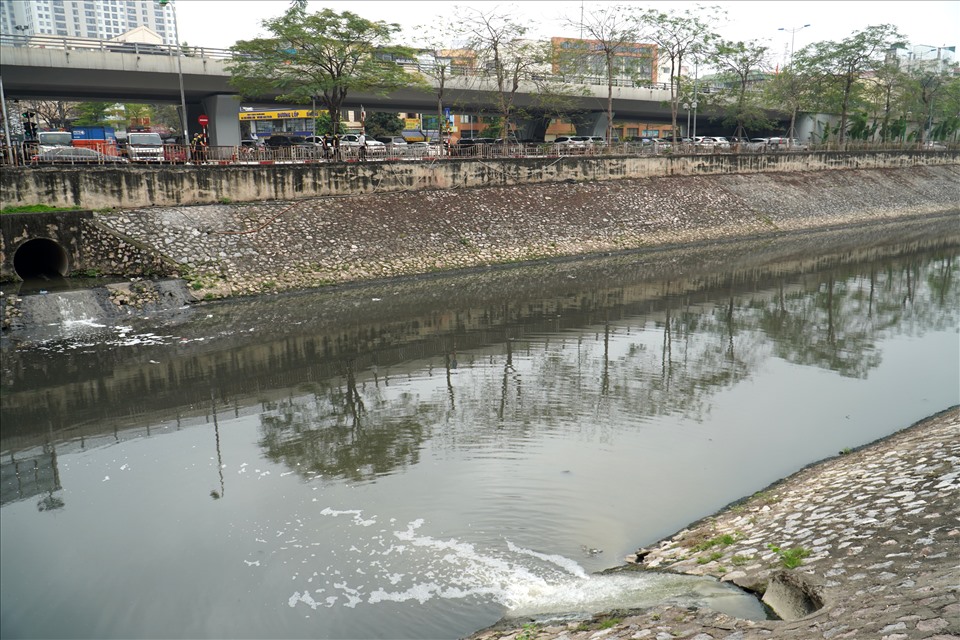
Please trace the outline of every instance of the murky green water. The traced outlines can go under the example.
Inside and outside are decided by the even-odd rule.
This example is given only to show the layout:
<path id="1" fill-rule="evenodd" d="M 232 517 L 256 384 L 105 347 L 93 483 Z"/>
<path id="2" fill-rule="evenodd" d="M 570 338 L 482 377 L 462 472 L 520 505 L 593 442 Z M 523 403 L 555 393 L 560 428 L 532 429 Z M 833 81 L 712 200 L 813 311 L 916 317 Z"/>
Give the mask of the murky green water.
<path id="1" fill-rule="evenodd" d="M 763 615 L 751 599 L 699 579 L 590 574 L 621 563 L 622 557 L 810 463 L 882 437 L 958 402 L 958 246 L 957 233 L 882 234 L 843 242 L 812 237 L 753 247 L 719 246 L 687 254 L 665 252 L 269 298 L 195 308 L 190 317 L 100 327 L 95 319 L 72 318 L 53 328 L 64 339 L 5 338 L 2 370 L 2 508 L 0 520 L 0 629 L 3 637 L 457 638 L 509 615 L 633 606 L 669 599 L 748 615 Z"/>

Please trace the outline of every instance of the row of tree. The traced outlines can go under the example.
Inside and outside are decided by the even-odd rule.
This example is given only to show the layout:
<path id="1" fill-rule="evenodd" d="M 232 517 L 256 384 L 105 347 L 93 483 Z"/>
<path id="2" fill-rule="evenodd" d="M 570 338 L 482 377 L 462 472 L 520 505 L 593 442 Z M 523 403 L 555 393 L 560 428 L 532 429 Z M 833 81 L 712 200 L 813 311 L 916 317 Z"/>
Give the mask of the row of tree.
<path id="1" fill-rule="evenodd" d="M 871 26 L 839 42 L 821 41 L 799 51 L 785 68 L 774 74 L 769 48 L 755 41 L 725 41 L 712 27 L 725 17 L 717 7 L 700 7 L 666 11 L 642 9 L 634 5 L 610 5 L 566 22 L 580 28 L 591 47 L 563 49 L 527 38 L 528 25 L 501 10 L 460 9 L 452 27 L 419 49 L 394 44 L 400 25 L 365 19 L 351 12 L 337 13 L 329 9 L 308 14 L 305 0 L 295 0 L 283 15 L 261 22 L 269 36 L 235 43 L 230 68 L 234 85 L 247 97 L 279 94 L 278 100 L 297 104 L 322 103 L 337 128 L 347 96 L 355 92 L 390 92 L 407 86 L 436 92 L 438 120 L 443 119 L 448 82 L 465 65 L 488 90 L 503 132 L 511 130 L 518 118 L 531 115 L 570 114 L 571 98 L 583 93 L 570 69 L 582 69 L 587 56 L 603 60 L 600 69 L 607 82 L 607 131 L 613 136 L 613 88 L 627 74 L 662 68 L 669 73 L 671 117 L 675 136 L 681 105 L 698 100 L 725 125 L 741 132 L 771 128 L 771 110 L 791 115 L 791 130 L 798 111 L 839 114 L 838 138 L 876 136 L 887 141 L 901 135 L 907 119 L 938 126 L 932 130 L 941 139 L 957 133 L 960 108 L 960 81 L 957 74 L 934 69 L 901 69 L 894 51 L 904 46 L 904 37 L 891 25 Z M 713 80 L 726 88 L 703 96 L 691 95 L 696 83 L 686 71 L 692 63 L 716 70 Z M 623 58 L 637 55 L 636 43 L 656 44 L 655 60 L 624 69 Z M 421 60 L 429 50 L 431 63 L 419 66 L 420 74 L 411 74 L 402 63 Z M 535 96 L 533 104 L 522 109 L 516 104 L 520 89 Z M 460 43 L 456 49 L 443 50 L 452 42 Z M 629 79 L 649 82 L 649 75 Z"/>

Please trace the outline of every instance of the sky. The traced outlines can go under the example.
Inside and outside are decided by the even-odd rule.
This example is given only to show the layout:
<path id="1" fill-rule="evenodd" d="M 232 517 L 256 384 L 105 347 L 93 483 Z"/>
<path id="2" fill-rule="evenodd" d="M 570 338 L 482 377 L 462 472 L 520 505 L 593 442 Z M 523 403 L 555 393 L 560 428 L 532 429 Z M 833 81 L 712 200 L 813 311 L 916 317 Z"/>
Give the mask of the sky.
<path id="1" fill-rule="evenodd" d="M 870 25 L 894 24 L 914 46 L 916 55 L 936 57 L 935 47 L 960 45 L 960 0 L 866 1 L 828 0 L 799 1 L 793 0 L 735 0 L 701 3 L 726 10 L 727 20 L 716 25 L 717 33 L 730 40 L 756 40 L 770 47 L 772 62 L 783 64 L 792 46 L 796 51 L 813 42 L 828 40 L 838 41 Z M 532 37 L 581 36 L 577 26 L 581 13 L 616 4 L 626 4 L 665 11 L 695 9 L 698 3 L 681 1 L 641 2 L 607 2 L 571 0 L 523 0 L 512 2 L 477 0 L 462 3 L 445 1 L 363 0 L 338 1 L 310 0 L 308 5 L 310 12 L 330 8 L 338 12 L 349 10 L 365 18 L 400 24 L 404 29 L 403 44 L 416 44 L 416 36 L 428 36 L 438 24 L 455 24 L 458 6 L 468 6 L 486 11 L 497 8 L 516 16 L 529 25 Z M 290 4 L 288 0 L 176 0 L 176 7 L 180 40 L 196 46 L 227 48 L 235 41 L 266 35 L 260 24 L 261 20 L 281 15 Z"/>

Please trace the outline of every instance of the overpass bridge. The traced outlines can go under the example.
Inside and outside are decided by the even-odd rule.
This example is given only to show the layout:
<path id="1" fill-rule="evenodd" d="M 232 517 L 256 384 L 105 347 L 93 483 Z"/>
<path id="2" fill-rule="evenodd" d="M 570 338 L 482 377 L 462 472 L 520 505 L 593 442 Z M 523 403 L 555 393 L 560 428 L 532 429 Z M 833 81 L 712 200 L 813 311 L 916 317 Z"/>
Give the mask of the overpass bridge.
<path id="1" fill-rule="evenodd" d="M 164 103 L 180 104 L 180 82 L 182 78 L 189 127 L 198 129 L 197 116 L 205 113 L 209 119 L 208 131 L 213 145 L 232 146 L 240 143 L 239 120 L 240 102 L 237 90 L 228 83 L 230 75 L 224 67 L 231 54 L 226 50 L 187 46 L 179 57 L 177 47 L 62 37 L 0 35 L 0 72 L 5 99 L 54 99 Z M 613 108 L 616 118 L 665 122 L 670 121 L 669 86 L 614 86 L 613 91 Z M 601 78 L 578 79 L 574 95 L 565 100 L 565 112 L 579 114 L 578 134 L 603 135 L 606 129 L 607 87 Z M 350 93 L 344 107 L 355 109 L 362 105 L 369 110 L 432 113 L 438 108 L 436 92 L 406 87 L 386 95 L 370 93 Z M 490 79 L 479 75 L 458 75 L 445 80 L 444 104 L 461 113 L 480 113 L 495 110 L 491 95 L 494 88 Z M 531 79 L 522 81 L 516 105 L 534 114 L 546 114 L 539 101 L 538 83 Z M 253 104 L 277 108 L 276 95 L 263 95 Z"/>

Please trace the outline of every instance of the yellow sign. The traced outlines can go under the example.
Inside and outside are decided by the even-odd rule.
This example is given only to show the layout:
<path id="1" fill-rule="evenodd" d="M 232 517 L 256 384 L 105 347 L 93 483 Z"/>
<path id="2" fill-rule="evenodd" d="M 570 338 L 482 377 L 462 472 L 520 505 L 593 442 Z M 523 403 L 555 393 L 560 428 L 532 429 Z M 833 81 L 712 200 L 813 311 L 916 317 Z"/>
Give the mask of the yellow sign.
<path id="1" fill-rule="evenodd" d="M 324 110 L 319 110 L 315 112 L 313 110 L 306 109 L 302 110 L 275 110 L 248 112 L 240 112 L 238 119 L 242 121 L 255 120 L 297 119 L 310 119 L 314 117 L 319 117 L 327 112 Z"/>
<path id="2" fill-rule="evenodd" d="M 420 122 L 419 118 L 404 118 L 404 130 L 420 130 Z"/>

